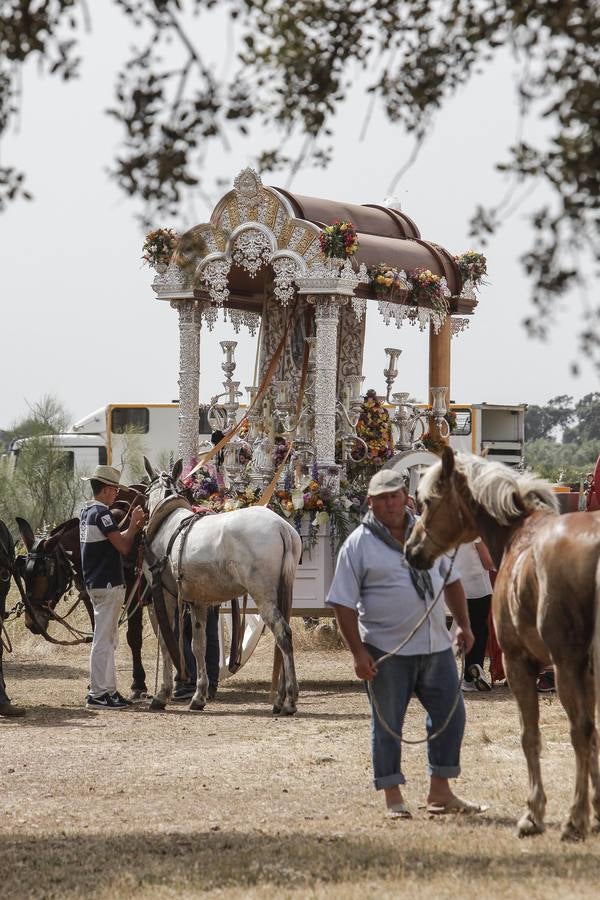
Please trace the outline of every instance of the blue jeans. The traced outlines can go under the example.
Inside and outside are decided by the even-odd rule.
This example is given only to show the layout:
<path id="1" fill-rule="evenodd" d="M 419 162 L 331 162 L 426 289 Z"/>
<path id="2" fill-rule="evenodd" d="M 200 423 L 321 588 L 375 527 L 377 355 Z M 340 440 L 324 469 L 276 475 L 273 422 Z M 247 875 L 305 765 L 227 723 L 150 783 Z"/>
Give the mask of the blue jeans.
<path id="1" fill-rule="evenodd" d="M 443 725 L 459 693 L 458 673 L 451 648 L 444 651 L 427 655 L 394 656 L 383 662 L 376 677 L 370 684 L 382 715 L 393 731 L 402 733 L 405 713 L 413 691 L 427 712 L 426 724 L 427 734 L 432 734 Z M 459 696 L 458 705 L 448 725 L 440 736 L 428 742 L 428 774 L 446 778 L 457 777 L 460 773 L 460 751 L 465 724 L 465 711 L 462 696 Z M 401 769 L 401 744 L 381 726 L 376 710 L 372 709 L 372 758 L 375 788 L 379 790 L 406 783 Z M 366 648 L 375 660 L 386 654 L 367 643 Z"/>
<path id="2" fill-rule="evenodd" d="M 219 684 L 220 662 L 219 619 L 219 606 L 211 606 L 207 609 L 206 632 L 206 650 L 205 657 L 208 679 L 210 687 L 215 687 Z M 192 629 L 190 609 L 188 604 L 184 604 L 183 625 L 183 645 L 187 677 L 185 684 L 196 687 L 196 662 L 191 648 L 192 636 Z M 176 612 L 174 623 L 175 640 L 179 640 L 179 616 Z M 176 680 L 175 687 L 182 687 L 182 683 Z"/>

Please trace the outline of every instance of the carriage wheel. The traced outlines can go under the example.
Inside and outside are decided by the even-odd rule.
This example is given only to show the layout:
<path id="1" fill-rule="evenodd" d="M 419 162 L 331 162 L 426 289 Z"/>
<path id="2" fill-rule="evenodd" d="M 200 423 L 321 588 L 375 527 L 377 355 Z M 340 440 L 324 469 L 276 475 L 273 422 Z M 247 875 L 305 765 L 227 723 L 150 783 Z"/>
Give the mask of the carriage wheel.
<path id="1" fill-rule="evenodd" d="M 245 627 L 242 645 L 240 668 L 244 666 L 254 651 L 264 630 L 264 624 L 260 615 L 246 614 Z M 220 681 L 233 676 L 228 667 L 232 628 L 232 616 L 228 613 L 220 613 L 219 618 L 220 669 Z"/>

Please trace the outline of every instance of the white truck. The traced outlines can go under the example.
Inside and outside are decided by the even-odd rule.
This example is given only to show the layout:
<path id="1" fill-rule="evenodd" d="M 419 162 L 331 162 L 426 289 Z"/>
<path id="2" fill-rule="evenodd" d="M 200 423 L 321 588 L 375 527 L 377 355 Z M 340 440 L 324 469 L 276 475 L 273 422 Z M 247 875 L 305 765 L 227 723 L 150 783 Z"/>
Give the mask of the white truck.
<path id="1" fill-rule="evenodd" d="M 456 414 L 456 425 L 449 441 L 456 450 L 477 455 L 485 454 L 489 459 L 501 462 L 517 468 L 523 464 L 525 416 L 527 406 L 523 404 L 519 405 L 477 404 L 455 404 L 449 408 Z"/>
<path id="2" fill-rule="evenodd" d="M 88 474 L 98 464 L 114 465 L 123 471 L 123 481 L 133 482 L 140 478 L 139 463 L 142 455 L 146 455 L 154 464 L 166 466 L 170 456 L 177 456 L 178 436 L 178 403 L 111 403 L 98 409 L 74 423 L 69 432 L 52 436 L 53 445 L 68 454 L 67 467 L 80 475 Z M 450 407 L 456 415 L 456 424 L 450 439 L 451 445 L 458 450 L 479 455 L 484 452 L 489 458 L 514 466 L 520 466 L 523 462 L 525 405 L 496 405 L 483 403 L 479 404 L 454 404 Z M 199 411 L 199 441 L 210 439 L 211 430 L 208 420 L 208 406 L 200 406 Z M 13 441 L 10 451 L 18 465 L 18 452 L 27 438 Z"/>
<path id="3" fill-rule="evenodd" d="M 53 446 L 66 454 L 66 468 L 79 476 L 88 474 L 99 464 L 112 464 L 123 471 L 123 481 L 133 483 L 141 477 L 140 460 L 144 454 L 156 465 L 166 465 L 170 457 L 177 455 L 178 439 L 178 402 L 165 403 L 111 403 L 92 412 L 73 424 L 69 432 L 48 436 Z M 210 438 L 211 430 L 207 416 L 208 406 L 200 406 L 199 411 L 199 438 L 201 442 Z M 28 438 L 14 440 L 8 450 L 17 466 L 19 452 Z"/>

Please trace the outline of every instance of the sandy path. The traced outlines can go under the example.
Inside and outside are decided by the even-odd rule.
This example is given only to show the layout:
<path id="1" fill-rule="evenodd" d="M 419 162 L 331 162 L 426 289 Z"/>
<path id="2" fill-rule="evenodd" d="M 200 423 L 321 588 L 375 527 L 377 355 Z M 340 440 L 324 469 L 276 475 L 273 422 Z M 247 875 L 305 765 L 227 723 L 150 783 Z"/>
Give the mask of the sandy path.
<path id="1" fill-rule="evenodd" d="M 377 897 L 455 897 L 464 893 L 484 897 L 598 897 L 600 837 L 576 847 L 559 844 L 559 824 L 569 802 L 573 765 L 565 717 L 556 699 L 543 699 L 544 767 L 549 797 L 547 834 L 533 841 L 521 842 L 513 834 L 526 795 L 526 771 L 520 748 L 516 707 L 506 688 L 467 698 L 468 721 L 459 791 L 463 796 L 491 803 L 491 811 L 477 820 L 430 820 L 418 806 L 425 794 L 425 749 L 405 749 L 406 795 L 416 814 L 414 821 L 390 823 L 383 818 L 381 798 L 371 789 L 368 714 L 362 687 L 355 682 L 345 651 L 297 651 L 297 664 L 301 686 L 300 713 L 293 719 L 273 719 L 267 700 L 272 645 L 265 639 L 248 665 L 221 688 L 218 699 L 203 713 L 191 713 L 178 705 L 159 715 L 140 707 L 126 712 L 93 712 L 84 710 L 87 651 L 28 644 L 11 658 L 6 668 L 13 699 L 29 708 L 26 720 L 0 720 L 0 898 L 44 898 L 198 897 L 207 893 L 232 897 L 361 897 L 377 891 Z M 413 736 L 422 734 L 423 712 L 414 700 L 406 727 Z M 125 647 L 119 651 L 121 687 L 128 684 L 129 664 Z M 148 643 L 146 663 L 153 681 L 155 645 Z"/>

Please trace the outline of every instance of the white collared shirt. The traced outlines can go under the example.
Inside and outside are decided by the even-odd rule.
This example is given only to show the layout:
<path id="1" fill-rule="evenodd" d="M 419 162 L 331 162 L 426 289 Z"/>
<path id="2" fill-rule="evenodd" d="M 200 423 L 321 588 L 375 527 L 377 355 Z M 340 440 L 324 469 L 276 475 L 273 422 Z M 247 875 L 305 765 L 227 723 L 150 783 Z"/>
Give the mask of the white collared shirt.
<path id="1" fill-rule="evenodd" d="M 430 570 L 434 593 L 433 597 L 421 598 L 413 585 L 408 564 L 402 554 L 385 543 L 363 525 L 359 525 L 345 541 L 339 553 L 334 577 L 325 604 L 344 606 L 357 611 L 359 632 L 362 641 L 370 644 L 385 652 L 392 652 L 408 635 L 439 594 L 449 563 L 448 557 L 442 556 Z M 446 627 L 443 597 L 440 597 L 429 617 L 409 642 L 399 651 L 399 655 L 429 654 L 443 651 L 451 646 L 451 637 Z M 454 565 L 446 584 L 450 584 L 460 579 L 458 568 Z"/>

